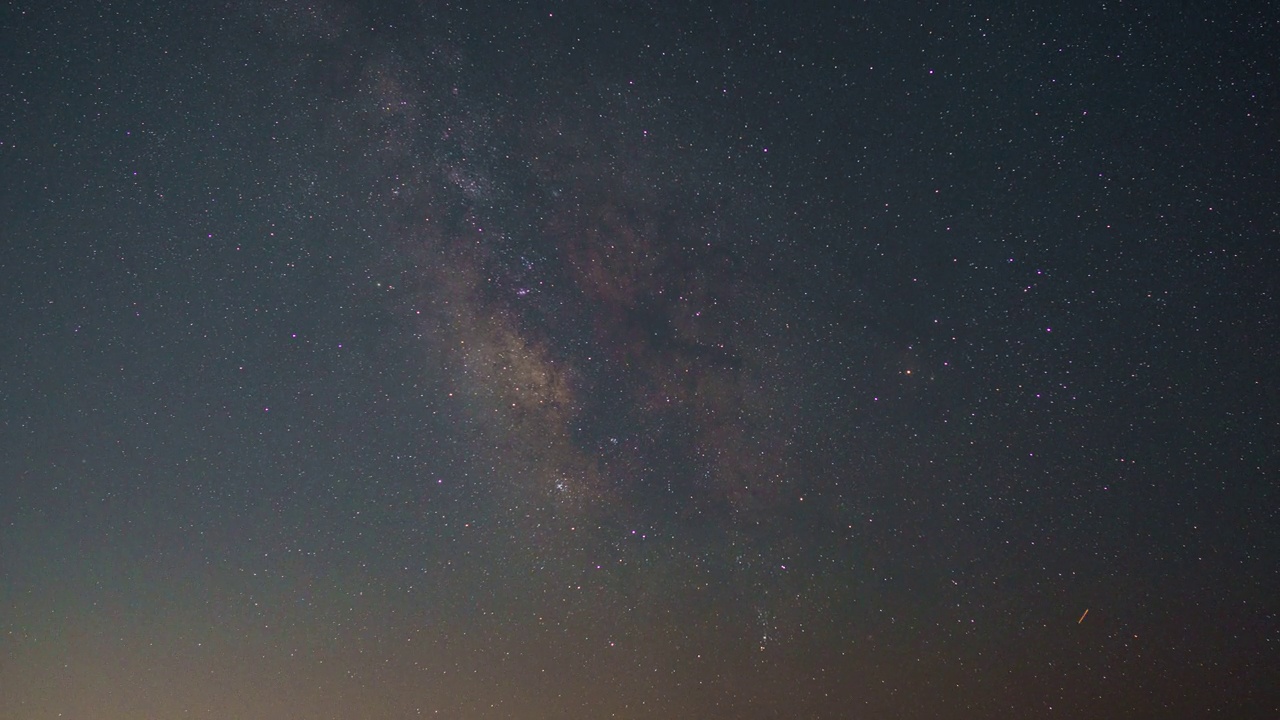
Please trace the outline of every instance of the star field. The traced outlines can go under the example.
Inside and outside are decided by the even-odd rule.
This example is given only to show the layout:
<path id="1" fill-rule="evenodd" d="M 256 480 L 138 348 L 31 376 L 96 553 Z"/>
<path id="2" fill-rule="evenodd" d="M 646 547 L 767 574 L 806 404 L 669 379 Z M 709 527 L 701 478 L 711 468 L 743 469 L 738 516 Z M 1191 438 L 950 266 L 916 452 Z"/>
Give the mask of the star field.
<path id="1" fill-rule="evenodd" d="M 704 718 L 1269 717 L 1280 711 L 1276 272 L 1280 272 L 1276 15 L 1233 3 L 1141 8 L 1103 1 L 1056 9 L 961 5 L 526 3 L 516 5 L 262 1 L 208 8 L 116 2 L 64 9 L 12 2 L 0 14 L 0 287 L 7 313 L 0 353 L 0 716 L 18 718 Z"/>

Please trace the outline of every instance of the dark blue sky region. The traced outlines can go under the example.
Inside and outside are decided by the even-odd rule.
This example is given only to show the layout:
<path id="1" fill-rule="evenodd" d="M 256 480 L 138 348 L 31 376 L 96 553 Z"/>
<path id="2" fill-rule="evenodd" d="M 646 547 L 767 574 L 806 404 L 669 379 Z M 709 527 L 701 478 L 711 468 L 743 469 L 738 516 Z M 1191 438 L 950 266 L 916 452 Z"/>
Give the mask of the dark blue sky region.
<path id="1" fill-rule="evenodd" d="M 1110 1 L 1018 10 L 996 4 L 714 3 L 697 9 L 639 2 L 456 3 L 263 1 L 198 7 L 119 1 L 72 7 L 10 2 L 0 13 L 0 421 L 0 716 L 17 718 L 710 718 L 1269 717 L 1280 714 L 1277 311 L 1280 187 L 1277 15 L 1259 4 L 1195 3 L 1145 8 Z"/>

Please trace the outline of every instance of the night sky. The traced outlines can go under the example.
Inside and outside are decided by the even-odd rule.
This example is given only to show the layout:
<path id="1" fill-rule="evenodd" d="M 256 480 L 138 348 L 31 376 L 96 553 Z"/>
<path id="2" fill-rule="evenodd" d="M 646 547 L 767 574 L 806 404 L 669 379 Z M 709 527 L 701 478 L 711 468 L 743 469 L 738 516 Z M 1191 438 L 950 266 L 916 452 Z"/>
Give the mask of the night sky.
<path id="1" fill-rule="evenodd" d="M 316 719 L 1280 717 L 1280 23 L 1269 3 L 717 2 L 697 6 L 617 0 L 475 4 L 431 1 L 18 2 L 0 10 L 0 718 Z"/>

